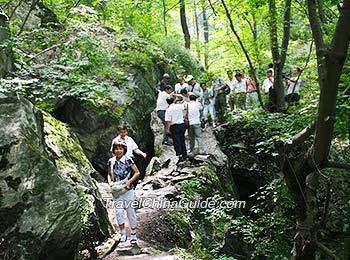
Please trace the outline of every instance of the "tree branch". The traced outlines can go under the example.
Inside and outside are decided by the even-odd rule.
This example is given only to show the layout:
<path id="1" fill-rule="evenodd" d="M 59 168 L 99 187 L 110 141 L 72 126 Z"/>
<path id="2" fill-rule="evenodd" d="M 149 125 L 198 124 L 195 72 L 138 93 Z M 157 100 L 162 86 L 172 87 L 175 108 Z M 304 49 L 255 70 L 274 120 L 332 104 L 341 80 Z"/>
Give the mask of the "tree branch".
<path id="1" fill-rule="evenodd" d="M 341 162 L 331 161 L 327 161 L 327 164 L 326 162 L 323 168 L 337 168 L 350 170 L 350 163 Z"/>
<path id="2" fill-rule="evenodd" d="M 23 2 L 20 0 L 9 15 L 9 22 L 11 20 L 16 11 L 21 4 Z"/>
<path id="3" fill-rule="evenodd" d="M 20 30 L 17 35 L 19 35 L 23 32 L 24 28 L 25 25 L 31 13 L 37 4 L 39 0 L 32 0 L 32 3 L 28 12 L 20 28 Z"/>
<path id="4" fill-rule="evenodd" d="M 47 52 L 59 46 L 60 45 L 56 45 L 52 46 L 39 52 L 34 56 L 29 59 L 29 61 L 31 61 L 36 58 L 42 54 Z"/>
<path id="5" fill-rule="evenodd" d="M 69 10 L 67 15 L 63 21 L 62 23 L 64 24 L 70 16 L 71 14 L 71 10 L 75 8 L 79 5 L 81 0 L 77 0 L 77 1 Z"/>
<path id="6" fill-rule="evenodd" d="M 316 122 L 314 122 L 308 126 L 302 130 L 302 131 L 295 135 L 292 139 L 292 143 L 287 145 L 290 147 L 301 144 L 302 143 L 310 137 L 315 132 Z"/>
<path id="7" fill-rule="evenodd" d="M 321 243 L 319 242 L 316 243 L 316 244 L 320 250 L 327 254 L 331 259 L 336 260 L 340 260 L 340 258 L 339 258 L 329 249 Z"/>
<path id="8" fill-rule="evenodd" d="M 208 0 L 209 3 L 211 8 L 212 9 L 215 16 L 217 15 L 215 10 L 211 2 L 211 0 Z"/>
<path id="9" fill-rule="evenodd" d="M 243 44 L 243 43 L 235 29 L 233 23 L 230 13 L 226 5 L 224 0 L 221 0 L 221 2 L 225 10 L 226 14 L 227 17 L 230 23 L 230 26 L 232 31 L 236 37 L 244 53 L 249 64 L 250 69 L 252 73 L 254 80 L 256 83 L 256 87 L 260 104 L 263 109 L 266 109 L 263 103 L 261 96 L 259 82 L 256 76 L 256 72 L 254 67 L 252 63 L 249 55 Z"/>

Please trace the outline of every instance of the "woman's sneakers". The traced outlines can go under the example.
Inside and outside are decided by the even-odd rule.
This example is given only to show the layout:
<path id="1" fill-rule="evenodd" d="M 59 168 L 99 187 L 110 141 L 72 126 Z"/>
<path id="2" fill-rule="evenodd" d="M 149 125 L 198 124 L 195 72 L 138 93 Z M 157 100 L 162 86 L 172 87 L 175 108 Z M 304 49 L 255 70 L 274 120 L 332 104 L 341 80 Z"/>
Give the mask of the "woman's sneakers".
<path id="1" fill-rule="evenodd" d="M 136 244 L 137 240 L 136 234 L 136 230 L 132 229 L 131 232 L 131 236 L 130 243 L 132 244 Z"/>

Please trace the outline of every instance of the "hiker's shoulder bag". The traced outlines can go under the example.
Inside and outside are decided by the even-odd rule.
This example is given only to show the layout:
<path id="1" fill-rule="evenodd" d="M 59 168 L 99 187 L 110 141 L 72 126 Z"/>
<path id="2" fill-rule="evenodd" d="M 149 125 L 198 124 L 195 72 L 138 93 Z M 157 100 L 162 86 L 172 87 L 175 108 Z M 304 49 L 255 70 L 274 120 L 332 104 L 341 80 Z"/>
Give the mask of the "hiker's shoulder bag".
<path id="1" fill-rule="evenodd" d="M 114 182 L 111 186 L 111 192 L 114 198 L 117 198 L 124 194 L 128 191 L 130 190 L 125 187 L 125 183 L 129 180 L 131 173 L 131 171 L 129 171 L 128 175 L 123 180 L 116 182 Z M 115 162 L 111 164 L 112 175 L 113 177 L 113 182 L 115 179 L 115 177 L 113 173 L 113 169 Z"/>

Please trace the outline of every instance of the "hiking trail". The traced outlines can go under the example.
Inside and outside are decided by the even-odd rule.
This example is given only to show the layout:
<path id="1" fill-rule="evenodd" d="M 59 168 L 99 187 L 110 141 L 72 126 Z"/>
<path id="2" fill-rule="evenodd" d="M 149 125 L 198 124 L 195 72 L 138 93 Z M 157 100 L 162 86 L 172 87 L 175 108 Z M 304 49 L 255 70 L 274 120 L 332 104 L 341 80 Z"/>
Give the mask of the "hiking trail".
<path id="1" fill-rule="evenodd" d="M 178 159 L 175 154 L 173 146 L 162 145 L 162 124 L 153 112 L 152 119 L 152 127 L 155 137 L 155 150 L 159 157 L 154 157 L 147 168 L 145 177 L 137 186 L 135 191 L 137 200 L 144 201 L 145 207 L 140 207 L 136 209 L 137 223 L 137 245 L 130 245 L 130 228 L 126 220 L 127 235 L 128 239 L 125 243 L 119 243 L 120 236 L 119 229 L 116 224 L 116 219 L 114 209 L 109 207 L 108 210 L 109 216 L 117 231 L 115 235 L 97 249 L 104 260 L 123 260 L 136 259 L 151 260 L 155 259 L 170 260 L 182 259 L 179 256 L 172 253 L 171 249 L 177 247 L 171 239 L 172 230 L 170 225 L 162 218 L 163 208 L 153 208 L 149 207 L 145 200 L 153 199 L 153 203 L 167 200 L 171 202 L 175 199 L 178 192 L 176 188 L 176 183 L 190 179 L 195 178 L 195 171 L 202 167 L 205 161 L 210 159 L 222 165 L 227 163 L 227 156 L 220 150 L 212 128 L 207 128 L 203 133 L 203 139 L 208 155 L 197 155 L 189 161 L 177 164 Z M 108 193 L 109 188 L 107 183 L 98 183 L 105 193 L 104 196 L 111 197 Z M 189 147 L 188 140 L 186 137 L 187 147 Z"/>

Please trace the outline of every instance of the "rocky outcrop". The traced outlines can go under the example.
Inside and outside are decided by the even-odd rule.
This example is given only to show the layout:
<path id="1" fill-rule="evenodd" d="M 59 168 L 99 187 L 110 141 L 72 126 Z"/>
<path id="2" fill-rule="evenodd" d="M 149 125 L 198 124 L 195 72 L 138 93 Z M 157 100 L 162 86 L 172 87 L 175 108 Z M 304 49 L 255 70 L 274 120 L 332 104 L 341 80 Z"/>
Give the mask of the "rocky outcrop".
<path id="1" fill-rule="evenodd" d="M 95 109 L 80 102 L 74 99 L 69 99 L 61 103 L 54 112 L 54 116 L 60 120 L 69 124 L 76 133 L 87 157 L 94 167 L 105 176 L 107 169 L 106 164 L 111 155 L 110 150 L 111 142 L 117 135 L 116 130 L 119 125 L 127 125 L 129 130 L 128 133 L 134 139 L 141 149 L 148 154 L 147 161 L 136 157 L 136 161 L 141 170 L 145 170 L 149 161 L 154 156 L 154 137 L 150 126 L 151 112 L 155 107 L 154 86 L 150 85 L 147 79 L 147 72 L 140 72 L 138 75 L 134 76 L 120 86 L 113 86 L 110 91 L 106 92 L 106 96 L 119 105 L 119 109 L 123 111 L 118 119 L 107 114 L 102 115 Z"/>
<path id="2" fill-rule="evenodd" d="M 13 7 L 14 12 L 13 16 L 11 20 L 17 20 L 14 26 L 20 26 L 17 28 L 23 27 L 24 30 L 29 31 L 41 27 L 45 26 L 50 23 L 54 24 L 58 23 L 58 19 L 54 12 L 45 6 L 42 2 L 38 1 L 19 1 L 17 8 Z"/>
<path id="3" fill-rule="evenodd" d="M 45 146 L 41 113 L 35 110 L 30 102 L 21 98 L 6 96 L 0 93 L 0 172 L 0 217 L 1 221 L 0 230 L 0 258 L 9 259 L 75 259 L 80 239 L 81 229 L 80 217 L 81 217 L 79 198 L 76 192 L 59 173 L 54 163 L 50 159 Z"/>
<path id="4" fill-rule="evenodd" d="M 11 49 L 9 48 L 5 48 L 1 47 L 0 50 L 0 78 L 4 77 L 8 71 L 9 72 L 12 68 L 13 62 Z M 0 9 L 0 44 L 5 44 L 5 41 L 8 40 L 9 36 L 9 32 L 8 17 L 3 13 L 2 13 Z"/>
<path id="5" fill-rule="evenodd" d="M 250 196 L 259 190 L 259 188 L 266 184 L 276 170 L 274 164 L 274 157 L 270 154 L 263 152 L 259 153 L 259 149 L 258 144 L 261 140 L 259 135 L 254 128 L 244 127 L 238 119 L 237 122 L 229 123 L 223 125 L 215 129 L 215 134 L 223 151 L 229 157 L 229 163 L 228 167 L 232 175 L 237 188 L 237 192 L 240 200 L 244 200 L 247 201 L 246 211 L 257 202 Z"/>
<path id="6" fill-rule="evenodd" d="M 81 204 L 86 212 L 86 218 L 82 220 L 85 224 L 89 224 L 88 238 L 83 239 L 90 239 L 95 242 L 102 241 L 111 236 L 114 230 L 112 225 L 108 217 L 108 213 L 106 209 L 106 199 L 102 196 L 101 191 L 95 179 L 98 175 L 85 155 L 76 136 L 67 125 L 59 121 L 47 113 L 43 113 L 45 141 L 49 151 L 50 155 L 54 158 L 59 174 L 65 178 L 73 187 L 79 195 L 81 202 Z"/>

